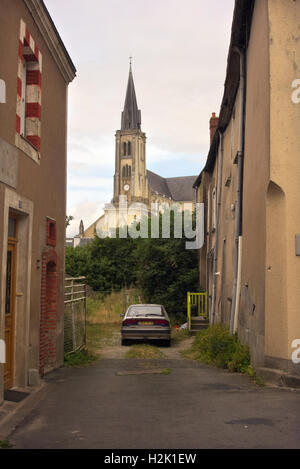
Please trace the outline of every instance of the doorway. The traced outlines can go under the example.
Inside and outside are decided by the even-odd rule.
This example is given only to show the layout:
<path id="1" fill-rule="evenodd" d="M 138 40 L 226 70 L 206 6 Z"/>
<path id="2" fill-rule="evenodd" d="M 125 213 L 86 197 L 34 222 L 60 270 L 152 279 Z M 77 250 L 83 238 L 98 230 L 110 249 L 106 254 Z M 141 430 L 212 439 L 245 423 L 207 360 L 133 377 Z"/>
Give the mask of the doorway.
<path id="1" fill-rule="evenodd" d="M 6 283 L 5 306 L 5 333 L 6 355 L 6 362 L 4 366 L 4 386 L 6 390 L 13 386 L 14 376 L 14 363 L 15 341 L 15 328 L 16 284 L 16 269 L 17 241 L 18 243 L 17 234 L 17 218 L 12 215 L 9 216 L 8 237 L 7 253 L 6 274 Z"/>

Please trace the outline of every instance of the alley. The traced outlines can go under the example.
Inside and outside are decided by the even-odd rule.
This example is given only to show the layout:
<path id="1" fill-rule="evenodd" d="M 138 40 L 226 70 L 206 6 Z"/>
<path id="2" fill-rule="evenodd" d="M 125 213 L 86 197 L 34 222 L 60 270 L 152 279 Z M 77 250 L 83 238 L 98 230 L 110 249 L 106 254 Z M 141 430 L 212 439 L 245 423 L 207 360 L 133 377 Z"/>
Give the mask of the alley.
<path id="1" fill-rule="evenodd" d="M 300 434 L 299 391 L 256 386 L 248 377 L 213 368 L 180 358 L 152 360 L 102 358 L 89 367 L 60 369 L 48 375 L 46 396 L 8 438 L 15 448 L 81 448 L 130 449 L 235 448 L 300 448 Z"/>

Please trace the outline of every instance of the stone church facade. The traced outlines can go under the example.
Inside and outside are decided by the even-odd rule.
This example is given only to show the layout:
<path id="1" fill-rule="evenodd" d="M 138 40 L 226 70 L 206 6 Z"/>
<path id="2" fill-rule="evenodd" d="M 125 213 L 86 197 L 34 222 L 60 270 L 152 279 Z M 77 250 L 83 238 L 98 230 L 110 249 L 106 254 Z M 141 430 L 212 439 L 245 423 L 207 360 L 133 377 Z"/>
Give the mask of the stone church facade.
<path id="1" fill-rule="evenodd" d="M 135 203 L 136 209 L 132 210 L 126 221 L 129 225 L 133 220 L 140 217 L 142 213 L 151 209 L 151 204 L 155 203 L 159 206 L 178 204 L 189 204 L 194 207 L 196 194 L 193 186 L 196 176 L 164 178 L 146 168 L 146 135 L 141 129 L 141 112 L 138 108 L 132 71 L 130 64 L 129 75 L 124 107 L 121 119 L 121 129 L 116 131 L 115 171 L 114 178 L 114 190 L 112 202 L 105 206 L 104 214 L 85 230 L 82 237 L 91 238 L 95 236 L 96 231 L 107 231 L 109 226 L 109 212 L 113 207 L 118 211 L 120 201 L 127 200 L 128 207 Z M 143 204 L 144 209 L 138 208 L 138 204 Z"/>

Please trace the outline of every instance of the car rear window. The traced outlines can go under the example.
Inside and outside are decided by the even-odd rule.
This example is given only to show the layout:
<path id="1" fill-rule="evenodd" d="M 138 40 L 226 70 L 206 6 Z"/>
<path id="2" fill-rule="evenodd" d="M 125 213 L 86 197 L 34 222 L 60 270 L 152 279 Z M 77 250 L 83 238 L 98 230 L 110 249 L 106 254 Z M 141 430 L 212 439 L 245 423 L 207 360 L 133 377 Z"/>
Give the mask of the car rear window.
<path id="1" fill-rule="evenodd" d="M 141 315 L 139 316 L 156 315 L 162 316 L 164 315 L 161 306 L 133 306 L 129 308 L 127 315 L 130 316 Z"/>

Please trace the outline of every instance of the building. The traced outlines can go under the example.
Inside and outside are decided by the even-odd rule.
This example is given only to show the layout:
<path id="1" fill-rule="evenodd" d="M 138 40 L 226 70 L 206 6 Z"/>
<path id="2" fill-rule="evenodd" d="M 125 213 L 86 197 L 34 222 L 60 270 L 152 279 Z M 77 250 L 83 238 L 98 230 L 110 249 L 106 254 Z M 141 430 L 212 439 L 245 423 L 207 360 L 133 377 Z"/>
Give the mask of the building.
<path id="1" fill-rule="evenodd" d="M 118 210 L 121 197 L 126 197 L 128 207 L 133 204 L 143 204 L 143 206 L 136 205 L 135 209 L 126 218 L 126 223 L 131 223 L 135 219 L 149 212 L 152 203 L 156 203 L 160 206 L 176 203 L 183 207 L 183 204 L 195 204 L 195 191 L 192 186 L 196 176 L 164 178 L 147 169 L 146 160 L 146 135 L 141 129 L 141 112 L 138 108 L 131 64 L 129 74 L 124 107 L 121 118 L 121 129 L 116 132 L 115 170 L 114 181 L 114 191 L 112 203 L 106 206 L 104 214 L 85 230 L 84 237 L 94 237 L 96 230 L 107 232 L 110 224 L 109 213 L 112 206 L 116 209 L 118 219 Z"/>
<path id="2" fill-rule="evenodd" d="M 195 182 L 197 190 L 197 200 L 205 203 L 206 237 L 205 245 L 200 251 L 200 283 L 208 289 L 210 321 L 228 324 L 232 332 L 237 331 L 242 342 L 249 345 L 254 365 L 261 368 L 299 374 L 300 366 L 292 358 L 295 354 L 296 340 L 300 338 L 300 291 L 299 287 L 300 271 L 300 184 L 300 135 L 299 131 L 300 113 L 299 85 L 300 53 L 300 2 L 291 0 L 236 0 L 235 5 L 224 92 L 219 118 L 213 117 L 211 124 L 211 143 L 205 167 Z"/>
<path id="3" fill-rule="evenodd" d="M 73 238 L 71 237 L 66 238 L 66 246 L 74 248 L 78 246 L 83 247 L 92 242 L 94 240 L 90 237 L 84 237 L 84 227 L 83 220 L 80 221 L 79 229 L 79 233 L 75 236 Z"/>
<path id="4" fill-rule="evenodd" d="M 39 382 L 37 377 L 63 364 L 65 234 L 66 206 L 66 138 L 67 94 L 68 84 L 74 79 L 76 71 L 51 18 L 42 0 L 2 0 L 0 4 L 0 76 L 6 85 L 5 101 L 0 104 L 0 293 L 0 338 L 6 349 L 6 363 L 0 365 L 0 404 L 3 399 L 3 391 L 16 386 L 23 387 Z"/>

